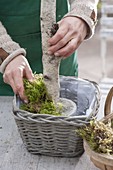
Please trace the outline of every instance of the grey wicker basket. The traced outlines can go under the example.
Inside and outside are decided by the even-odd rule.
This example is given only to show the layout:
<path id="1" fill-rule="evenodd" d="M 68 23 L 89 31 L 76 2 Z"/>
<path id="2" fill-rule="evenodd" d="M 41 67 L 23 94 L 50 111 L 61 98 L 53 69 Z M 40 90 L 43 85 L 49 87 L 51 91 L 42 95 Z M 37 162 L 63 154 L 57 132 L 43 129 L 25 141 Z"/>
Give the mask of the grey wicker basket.
<path id="1" fill-rule="evenodd" d="M 70 99 L 76 103 L 77 107 L 76 113 L 70 117 L 71 116 L 55 116 L 44 114 L 36 114 L 25 111 L 24 111 L 19 108 L 22 102 L 18 96 L 14 96 L 13 105 L 13 112 L 16 123 L 20 134 L 24 144 L 28 151 L 34 154 L 39 154 L 51 156 L 69 157 L 73 157 L 81 155 L 84 151 L 83 146 L 83 141 L 81 137 L 76 133 L 77 128 L 83 126 L 89 122 L 89 120 L 96 116 L 98 112 L 99 106 L 100 96 L 100 92 L 97 84 L 96 83 L 81 79 L 73 77 L 68 77 L 62 76 L 60 79 L 60 93 L 61 97 Z"/>

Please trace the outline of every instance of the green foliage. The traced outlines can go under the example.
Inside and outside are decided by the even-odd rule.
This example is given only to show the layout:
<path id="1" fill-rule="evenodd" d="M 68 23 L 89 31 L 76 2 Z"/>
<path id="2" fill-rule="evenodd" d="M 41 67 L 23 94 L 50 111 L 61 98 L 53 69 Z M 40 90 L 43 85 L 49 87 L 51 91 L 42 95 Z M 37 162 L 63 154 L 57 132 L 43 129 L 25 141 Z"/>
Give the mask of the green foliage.
<path id="1" fill-rule="evenodd" d="M 25 95 L 26 95 L 28 99 L 28 103 L 27 104 L 25 103 L 21 105 L 21 109 L 34 113 L 45 114 L 57 115 L 61 115 L 61 111 L 62 109 L 61 105 L 59 105 L 56 107 L 54 103 L 48 93 L 46 87 L 44 83 L 43 76 L 42 74 L 34 74 L 34 78 L 35 77 L 33 82 L 31 82 L 26 79 L 24 79 L 24 81 Z"/>
<path id="2" fill-rule="evenodd" d="M 24 82 L 25 94 L 27 97 L 29 102 L 31 103 L 34 102 L 32 103 L 36 102 L 34 103 L 45 101 L 50 99 L 50 98 L 47 92 L 46 87 L 44 83 L 42 74 L 35 74 L 35 76 L 34 74 L 35 78 L 33 82 L 30 82 L 26 79 L 24 79 Z"/>
<path id="3" fill-rule="evenodd" d="M 60 116 L 61 114 L 60 115 L 61 110 L 59 106 L 58 110 L 57 108 L 53 102 L 47 102 L 46 100 L 46 102 L 42 104 L 40 111 L 41 114 L 48 114 L 48 113 L 52 115 L 55 115 Z"/>
<path id="4" fill-rule="evenodd" d="M 92 149 L 93 150 L 99 153 L 102 153 L 113 154 L 113 129 L 111 127 L 111 123 L 104 124 L 103 122 L 94 120 L 90 122 L 90 124 L 82 128 L 81 128 L 77 131 L 83 139 L 85 139 L 88 143 Z"/>

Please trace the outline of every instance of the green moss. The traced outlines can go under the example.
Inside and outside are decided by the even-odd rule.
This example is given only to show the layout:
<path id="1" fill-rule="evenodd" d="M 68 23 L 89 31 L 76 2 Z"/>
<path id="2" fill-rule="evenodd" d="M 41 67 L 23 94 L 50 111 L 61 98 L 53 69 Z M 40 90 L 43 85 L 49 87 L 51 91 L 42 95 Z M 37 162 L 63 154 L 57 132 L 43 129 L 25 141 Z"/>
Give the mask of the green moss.
<path id="1" fill-rule="evenodd" d="M 26 95 L 28 99 L 28 103 L 26 105 L 25 103 L 21 105 L 21 109 L 34 113 L 45 114 L 57 115 L 61 115 L 61 111 L 62 109 L 61 105 L 59 105 L 56 107 L 54 103 L 48 93 L 46 87 L 44 83 L 43 76 L 42 74 L 34 74 L 34 78 L 35 77 L 33 82 L 31 82 L 26 79 L 24 79 L 24 81 L 25 95 Z"/>
<path id="2" fill-rule="evenodd" d="M 94 120 L 95 121 L 91 121 L 89 125 L 79 129 L 77 132 L 79 133 L 82 138 L 86 140 L 92 149 L 93 150 L 99 153 L 102 153 L 113 154 L 113 128 L 112 130 L 111 125 L 110 123 L 104 124 L 103 122 Z"/>
<path id="3" fill-rule="evenodd" d="M 59 106 L 59 108 L 55 106 L 56 105 L 52 102 L 49 102 L 48 101 L 44 102 L 41 106 L 40 113 L 43 114 L 48 114 L 48 113 L 52 115 L 55 115 L 60 116 L 61 114 L 61 110 Z"/>

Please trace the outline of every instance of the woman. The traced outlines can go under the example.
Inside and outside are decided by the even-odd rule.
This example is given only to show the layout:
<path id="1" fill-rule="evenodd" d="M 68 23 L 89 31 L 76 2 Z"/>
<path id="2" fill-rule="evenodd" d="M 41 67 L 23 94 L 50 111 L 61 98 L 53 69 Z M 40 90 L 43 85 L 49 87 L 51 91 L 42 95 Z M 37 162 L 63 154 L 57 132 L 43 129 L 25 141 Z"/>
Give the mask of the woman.
<path id="1" fill-rule="evenodd" d="M 0 82 L 0 95 L 13 95 L 12 91 L 10 87 L 11 86 L 15 94 L 19 94 L 21 98 L 25 101 L 26 99 L 24 93 L 23 81 L 23 77 L 25 77 L 31 81 L 33 80 L 33 72 L 35 71 L 38 73 L 42 72 L 42 64 L 41 59 L 42 55 L 41 46 L 40 18 L 40 0 L 33 0 L 35 1 L 29 0 L 28 1 L 22 0 L 14 0 L 16 1 L 8 0 L 0 0 L 0 61 L 0 71 L 3 75 L 3 77 L 1 73 Z M 60 75 L 73 75 L 78 76 L 78 67 L 76 55 L 75 51 L 84 39 L 87 39 L 93 35 L 96 21 L 96 9 L 98 0 L 69 0 L 70 5 L 71 9 L 68 13 L 68 7 L 67 0 L 57 0 L 56 9 L 56 14 L 57 18 L 56 19 L 59 25 L 59 28 L 56 34 L 51 38 L 50 38 L 48 42 L 50 45 L 48 52 L 50 55 L 53 54 L 56 56 L 63 56 L 66 60 L 62 60 L 60 70 Z M 5 83 L 9 84 L 10 86 L 6 85 Z"/>

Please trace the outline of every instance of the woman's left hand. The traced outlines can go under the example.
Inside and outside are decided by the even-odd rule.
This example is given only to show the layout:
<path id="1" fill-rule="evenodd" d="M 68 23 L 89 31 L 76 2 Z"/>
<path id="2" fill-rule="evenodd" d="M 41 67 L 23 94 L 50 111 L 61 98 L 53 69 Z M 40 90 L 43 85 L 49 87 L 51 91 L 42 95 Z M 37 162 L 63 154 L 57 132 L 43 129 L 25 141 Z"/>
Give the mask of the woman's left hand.
<path id="1" fill-rule="evenodd" d="M 81 19 L 77 17 L 73 17 L 69 16 L 71 17 L 66 17 L 62 19 L 62 20 L 58 22 L 59 28 L 55 35 L 51 38 L 50 38 L 48 42 L 50 46 L 49 45 L 48 52 L 50 55 L 54 54 L 56 56 L 63 57 L 67 57 L 71 55 L 79 46 L 82 42 L 86 36 L 87 35 L 88 27 L 86 23 Z"/>

